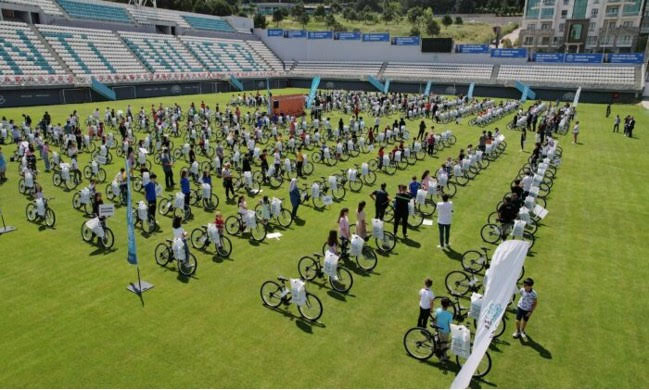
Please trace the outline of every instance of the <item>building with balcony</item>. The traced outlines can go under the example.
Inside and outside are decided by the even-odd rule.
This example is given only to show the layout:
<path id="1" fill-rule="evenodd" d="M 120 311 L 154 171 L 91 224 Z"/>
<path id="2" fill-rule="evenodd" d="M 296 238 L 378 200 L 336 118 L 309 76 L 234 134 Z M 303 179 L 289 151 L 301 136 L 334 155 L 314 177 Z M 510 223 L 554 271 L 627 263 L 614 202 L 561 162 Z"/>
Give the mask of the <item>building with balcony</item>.
<path id="1" fill-rule="evenodd" d="M 532 52 L 613 53 L 625 53 L 639 51 L 644 51 L 644 47 L 638 47 L 641 24 L 646 0 L 526 0 L 520 35 L 520 45 L 527 48 Z"/>

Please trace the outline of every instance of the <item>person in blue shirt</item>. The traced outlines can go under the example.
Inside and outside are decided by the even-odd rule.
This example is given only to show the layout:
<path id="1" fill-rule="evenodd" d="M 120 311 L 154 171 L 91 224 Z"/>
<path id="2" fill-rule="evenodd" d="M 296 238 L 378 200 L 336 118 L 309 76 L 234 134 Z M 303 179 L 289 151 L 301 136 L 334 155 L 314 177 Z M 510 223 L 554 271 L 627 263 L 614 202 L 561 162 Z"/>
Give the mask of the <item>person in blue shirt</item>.
<path id="1" fill-rule="evenodd" d="M 201 180 L 202 183 L 209 184 L 211 188 L 212 184 L 211 177 L 208 170 L 204 170 L 203 173 Z"/>
<path id="2" fill-rule="evenodd" d="M 439 335 L 441 355 L 441 361 L 448 361 L 447 352 L 449 346 L 448 344 L 450 336 L 450 325 L 453 319 L 453 314 L 447 310 L 451 304 L 450 299 L 444 296 L 441 301 L 441 308 L 436 309 L 435 314 L 435 324 L 439 329 Z"/>
<path id="3" fill-rule="evenodd" d="M 145 193 L 145 197 L 148 205 L 148 215 L 149 221 L 154 221 L 155 217 L 157 201 L 157 194 L 156 190 L 157 182 L 157 177 L 155 174 L 151 174 L 149 183 L 144 186 Z"/>
<path id="4" fill-rule="evenodd" d="M 188 172 L 185 168 L 181 172 L 181 177 L 180 181 L 181 191 L 184 195 L 185 196 L 184 200 L 184 204 L 185 212 L 189 211 L 190 197 L 191 192 L 190 187 L 190 183 L 188 177 Z"/>
<path id="5" fill-rule="evenodd" d="M 417 180 L 416 176 L 414 176 L 413 175 L 412 180 L 409 184 L 409 192 L 412 198 L 416 197 L 418 189 L 419 190 L 421 186 L 421 185 Z"/>

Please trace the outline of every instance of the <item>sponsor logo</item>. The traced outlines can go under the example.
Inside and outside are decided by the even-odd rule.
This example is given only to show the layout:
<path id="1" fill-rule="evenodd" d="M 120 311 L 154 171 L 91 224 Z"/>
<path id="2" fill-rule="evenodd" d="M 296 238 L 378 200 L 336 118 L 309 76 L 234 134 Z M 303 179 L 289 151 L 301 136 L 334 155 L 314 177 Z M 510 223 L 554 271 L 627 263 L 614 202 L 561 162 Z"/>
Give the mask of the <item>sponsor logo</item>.
<path id="1" fill-rule="evenodd" d="M 173 85 L 170 90 L 171 93 L 174 94 L 181 94 L 182 92 L 182 87 L 181 89 L 180 85 Z"/>

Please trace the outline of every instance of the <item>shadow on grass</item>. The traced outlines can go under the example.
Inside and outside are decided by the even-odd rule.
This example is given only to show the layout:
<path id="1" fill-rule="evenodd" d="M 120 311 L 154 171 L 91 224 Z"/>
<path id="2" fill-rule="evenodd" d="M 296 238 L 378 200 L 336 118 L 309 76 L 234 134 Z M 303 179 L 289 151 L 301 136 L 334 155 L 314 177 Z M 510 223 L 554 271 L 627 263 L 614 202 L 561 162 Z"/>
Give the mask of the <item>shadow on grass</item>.
<path id="1" fill-rule="evenodd" d="M 97 247 L 94 251 L 89 254 L 89 256 L 108 255 L 113 253 L 117 251 L 117 249 L 113 248 L 109 249 L 105 249 L 101 247 Z"/>
<path id="2" fill-rule="evenodd" d="M 226 260 L 232 262 L 234 262 L 234 259 L 228 256 L 229 257 L 223 257 L 216 253 L 212 255 L 212 261 L 215 263 L 222 263 Z M 205 251 L 201 251 L 202 253 L 209 254 L 209 253 Z"/>
<path id="3" fill-rule="evenodd" d="M 262 306 L 272 311 L 279 313 L 293 321 L 295 321 L 297 327 L 304 332 L 309 334 L 313 334 L 313 327 L 322 328 L 326 328 L 326 325 L 324 323 L 317 321 L 310 321 L 306 320 L 302 317 L 294 314 L 286 309 L 279 307 L 273 307 L 262 304 Z M 283 305 L 286 307 L 289 305 Z"/>
<path id="4" fill-rule="evenodd" d="M 295 225 L 298 226 L 304 226 L 306 222 L 306 221 L 298 217 L 297 216 L 294 220 Z"/>
<path id="5" fill-rule="evenodd" d="M 530 347 L 539 353 L 540 356 L 545 359 L 552 359 L 552 355 L 551 352 L 538 343 L 534 341 L 534 339 L 528 335 L 527 337 L 527 341 L 525 341 L 521 338 L 519 338 L 520 343 L 524 346 L 526 346 Z"/>
<path id="6" fill-rule="evenodd" d="M 462 254 L 454 250 L 453 248 L 449 247 L 449 249 L 444 251 L 442 251 L 446 256 L 447 257 L 453 260 L 460 261 L 462 260 Z"/>
<path id="7" fill-rule="evenodd" d="M 419 242 L 415 241 L 410 238 L 404 238 L 406 239 L 401 239 L 401 240 L 404 244 L 405 245 L 412 248 L 420 248 L 421 246 L 421 244 Z"/>

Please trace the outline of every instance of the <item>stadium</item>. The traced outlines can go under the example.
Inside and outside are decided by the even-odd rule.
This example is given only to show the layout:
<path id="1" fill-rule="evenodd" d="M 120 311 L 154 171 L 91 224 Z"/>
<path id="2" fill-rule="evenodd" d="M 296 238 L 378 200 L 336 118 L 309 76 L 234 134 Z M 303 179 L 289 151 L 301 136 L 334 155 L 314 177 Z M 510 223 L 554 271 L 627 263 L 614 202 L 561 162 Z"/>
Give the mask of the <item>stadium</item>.
<path id="1" fill-rule="evenodd" d="M 15 388 L 642 388 L 649 383 L 647 354 L 641 351 L 649 338 L 642 307 L 649 272 L 637 260 L 647 256 L 647 145 L 642 124 L 647 121 L 646 54 L 649 13 L 643 0 L 525 0 L 510 16 L 486 15 L 465 1 L 432 3 L 426 1 L 266 3 L 215 0 L 186 2 L 194 8 L 166 7 L 181 1 L 0 0 L 0 291 L 4 298 L 0 313 L 0 387 Z M 229 12 L 203 9 L 203 4 L 222 4 Z"/>

